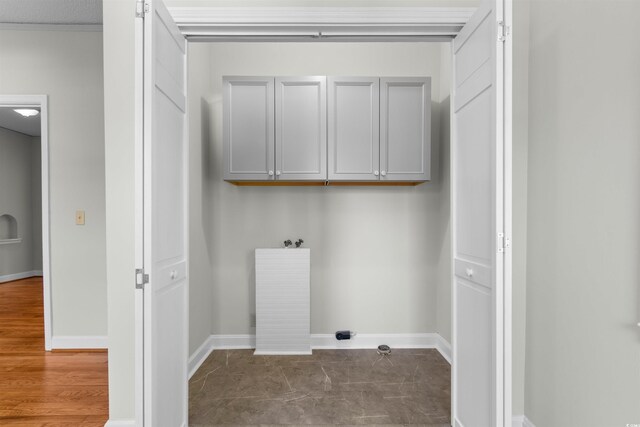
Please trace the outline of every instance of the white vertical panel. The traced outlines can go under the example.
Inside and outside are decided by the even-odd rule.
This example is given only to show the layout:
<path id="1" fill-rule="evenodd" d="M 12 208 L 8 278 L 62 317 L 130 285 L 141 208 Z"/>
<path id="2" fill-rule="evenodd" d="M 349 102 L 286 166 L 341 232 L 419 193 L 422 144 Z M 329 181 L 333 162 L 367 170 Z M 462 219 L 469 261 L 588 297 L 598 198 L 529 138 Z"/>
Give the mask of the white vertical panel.
<path id="1" fill-rule="evenodd" d="M 504 61 L 502 53 L 504 48 L 499 34 L 503 0 L 483 0 L 482 4 L 454 41 L 454 80 L 453 103 L 454 137 L 452 141 L 452 211 L 454 274 L 453 287 L 453 344 L 452 419 L 454 426 L 504 426 L 511 423 L 510 408 L 505 393 L 510 389 L 504 384 L 511 379 L 505 372 L 505 353 L 511 350 L 505 347 L 505 324 L 511 320 L 504 318 L 504 251 L 499 235 L 505 234 L 504 177 L 504 122 L 503 85 Z"/>
<path id="2" fill-rule="evenodd" d="M 310 249 L 305 249 L 256 249 L 255 254 L 256 282 L 256 354 L 311 354 L 310 323 Z"/>
<path id="3" fill-rule="evenodd" d="M 188 288 L 187 195 L 186 92 L 186 41 L 172 20 L 161 0 L 150 2 L 150 9 L 144 20 L 144 106 L 143 165 L 139 165 L 144 172 L 143 179 L 144 206 L 143 221 L 143 248 L 144 268 L 149 277 L 149 282 L 144 287 L 144 426 L 163 427 L 186 426 L 188 421 L 187 387 L 188 339 Z"/>

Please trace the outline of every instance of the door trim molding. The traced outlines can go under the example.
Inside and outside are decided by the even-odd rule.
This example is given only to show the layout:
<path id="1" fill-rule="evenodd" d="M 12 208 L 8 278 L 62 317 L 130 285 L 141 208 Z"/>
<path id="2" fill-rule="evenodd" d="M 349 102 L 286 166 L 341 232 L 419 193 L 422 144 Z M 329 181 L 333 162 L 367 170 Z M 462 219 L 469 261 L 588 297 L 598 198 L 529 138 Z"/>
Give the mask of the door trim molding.
<path id="1" fill-rule="evenodd" d="M 241 39 L 255 41 L 271 41 L 284 38 L 301 39 L 340 39 L 358 37 L 364 40 L 377 41 L 381 38 L 440 38 L 445 40 L 455 36 L 466 23 L 476 8 L 446 7 L 257 7 L 172 7 L 168 10 L 185 37 L 206 41 L 226 41 Z"/>
<path id="2" fill-rule="evenodd" d="M 42 210 L 42 257 L 43 293 L 45 350 L 49 352 L 52 348 L 52 338 L 53 324 L 51 288 L 52 290 L 51 269 L 50 236 L 50 196 L 49 173 L 49 152 L 48 129 L 48 95 L 0 95 L 0 107 L 31 107 L 40 108 L 41 134 L 41 176 Z"/>

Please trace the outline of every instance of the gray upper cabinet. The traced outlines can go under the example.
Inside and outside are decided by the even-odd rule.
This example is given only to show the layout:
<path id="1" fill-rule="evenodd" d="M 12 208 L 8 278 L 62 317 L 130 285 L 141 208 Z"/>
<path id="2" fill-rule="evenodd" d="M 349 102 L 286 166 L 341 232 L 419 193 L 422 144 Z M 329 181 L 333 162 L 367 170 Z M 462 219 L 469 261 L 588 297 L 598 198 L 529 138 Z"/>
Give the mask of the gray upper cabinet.
<path id="1" fill-rule="evenodd" d="M 346 181 L 377 181 L 379 177 L 380 164 L 379 149 L 379 77 L 328 77 L 328 179 Z"/>
<path id="2" fill-rule="evenodd" d="M 380 181 L 425 181 L 430 179 L 431 90 L 431 78 L 381 78 L 380 113 Z"/>
<path id="3" fill-rule="evenodd" d="M 274 77 L 223 77 L 224 100 L 223 124 L 224 179 L 232 181 L 267 181 L 275 179 L 274 158 L 275 153 L 274 136 Z"/>
<path id="4" fill-rule="evenodd" d="M 430 180 L 431 78 L 402 77 L 398 78 L 306 76 L 302 77 L 223 77 L 224 100 L 223 123 L 224 151 L 224 179 L 239 184 L 251 184 L 257 181 L 279 182 L 310 181 L 304 184 L 343 183 L 368 183 L 412 184 Z"/>
<path id="5" fill-rule="evenodd" d="M 322 181 L 327 179 L 326 100 L 326 76 L 312 76 L 310 77 L 284 77 L 275 79 L 276 124 L 275 129 L 276 138 L 275 143 L 275 174 L 277 180 L 311 180 Z"/>

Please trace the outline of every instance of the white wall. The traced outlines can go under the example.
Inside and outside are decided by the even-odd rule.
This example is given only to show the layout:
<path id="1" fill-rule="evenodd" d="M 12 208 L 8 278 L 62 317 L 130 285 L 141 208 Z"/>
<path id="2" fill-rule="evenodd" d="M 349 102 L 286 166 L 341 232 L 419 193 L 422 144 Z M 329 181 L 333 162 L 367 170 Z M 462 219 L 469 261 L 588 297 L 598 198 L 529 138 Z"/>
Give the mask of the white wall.
<path id="1" fill-rule="evenodd" d="M 640 319 L 639 285 L 640 230 L 640 59 L 638 18 L 640 14 L 640 2 L 607 0 L 575 2 L 538 0 L 531 2 L 529 77 L 529 135 L 526 378 L 526 415 L 535 425 L 547 427 L 582 426 L 588 427 L 633 425 L 640 423 L 640 329 L 635 325 Z"/>
<path id="2" fill-rule="evenodd" d="M 514 415 L 524 415 L 525 384 L 526 300 L 527 236 L 527 169 L 528 147 L 528 69 L 529 47 L 529 1 L 515 0 L 513 10 L 513 112 L 513 151 L 512 155 L 513 169 L 513 221 L 512 240 L 513 270 L 512 293 L 512 407 Z"/>
<path id="3" fill-rule="evenodd" d="M 441 45 L 432 43 L 284 43 L 234 44 L 191 46 L 189 54 L 192 85 L 200 81 L 200 93 L 190 101 L 192 129 L 206 129 L 208 146 L 199 136 L 192 143 L 192 218 L 198 222 L 192 226 L 191 290 L 195 293 L 201 286 L 214 288 L 211 303 L 192 300 L 192 319 L 204 310 L 212 314 L 211 331 L 216 334 L 254 334 L 255 293 L 253 250 L 259 247 L 280 247 L 282 240 L 302 238 L 312 251 L 311 301 L 312 333 L 332 333 L 340 329 L 350 329 L 363 333 L 420 333 L 437 331 L 438 268 L 442 247 L 446 242 L 448 218 L 448 186 L 443 186 L 443 177 L 448 175 L 448 167 L 442 168 L 440 148 L 440 98 L 448 96 L 448 86 L 442 95 L 440 81 Z M 222 75 L 332 75 L 431 76 L 433 108 L 433 181 L 414 187 L 237 187 L 222 180 Z M 202 57 L 211 57 L 210 69 L 203 68 Z M 450 305 L 445 303 L 441 308 L 450 318 Z M 192 351 L 200 343 L 191 342 Z"/>
<path id="4" fill-rule="evenodd" d="M 105 226 L 102 50 L 102 36 L 101 32 L 0 30 L 0 94 L 45 94 L 49 96 L 50 194 L 52 312 L 53 316 L 53 336 L 106 336 Z M 86 226 L 76 226 L 74 220 L 76 209 L 86 210 Z"/>
<path id="5" fill-rule="evenodd" d="M 214 181 L 213 169 L 214 161 L 212 148 L 214 135 L 212 123 L 213 114 L 209 100 L 212 89 L 213 80 L 211 75 L 210 46 L 204 43 L 189 43 L 188 48 L 189 69 L 188 80 L 189 141 L 190 146 L 189 161 L 189 225 L 190 285 L 189 292 L 190 310 L 189 341 L 191 354 L 211 335 L 213 328 L 213 316 L 215 304 L 213 297 L 213 280 L 214 274 L 213 265 L 214 237 L 213 233 L 214 215 L 213 208 L 214 204 L 212 188 Z"/>
<path id="6" fill-rule="evenodd" d="M 135 415 L 134 389 L 135 385 L 134 352 L 134 290 L 133 273 L 135 269 L 134 237 L 135 201 L 134 187 L 135 177 L 134 161 L 135 127 L 134 104 L 135 86 L 134 50 L 135 42 L 134 28 L 135 16 L 135 2 L 131 0 L 103 0 L 104 59 L 104 95 L 106 198 L 106 229 L 108 301 L 109 367 L 109 420 L 132 420 Z"/>
<path id="7" fill-rule="evenodd" d="M 438 268 L 436 274 L 437 297 L 436 318 L 437 331 L 447 342 L 452 343 L 452 285 L 451 228 L 450 219 L 451 215 L 450 184 L 451 180 L 450 159 L 450 110 L 451 102 L 450 98 L 452 74 L 452 52 L 450 43 L 443 43 L 440 48 L 440 73 L 439 130 L 440 152 L 437 160 L 440 170 L 439 179 L 441 187 L 441 196 L 439 202 L 439 217 L 438 221 L 443 230 L 443 233 L 438 256 Z"/>
<path id="8" fill-rule="evenodd" d="M 9 214 L 17 220 L 18 236 L 23 240 L 19 243 L 0 245 L 0 282 L 2 277 L 22 273 L 28 273 L 39 269 L 35 263 L 34 252 L 37 239 L 35 226 L 41 216 L 35 209 L 34 202 L 34 194 L 39 191 L 40 186 L 39 182 L 33 182 L 33 170 L 32 172 L 34 146 L 40 147 L 33 137 L 0 127 L 0 184 L 0 215 Z"/>
<path id="9" fill-rule="evenodd" d="M 42 270 L 43 266 L 42 217 L 42 190 L 41 137 L 31 137 L 31 176 L 32 188 L 31 192 L 32 200 L 32 213 L 33 217 L 32 226 L 33 233 L 32 238 L 32 247 L 33 270 L 38 272 Z"/>

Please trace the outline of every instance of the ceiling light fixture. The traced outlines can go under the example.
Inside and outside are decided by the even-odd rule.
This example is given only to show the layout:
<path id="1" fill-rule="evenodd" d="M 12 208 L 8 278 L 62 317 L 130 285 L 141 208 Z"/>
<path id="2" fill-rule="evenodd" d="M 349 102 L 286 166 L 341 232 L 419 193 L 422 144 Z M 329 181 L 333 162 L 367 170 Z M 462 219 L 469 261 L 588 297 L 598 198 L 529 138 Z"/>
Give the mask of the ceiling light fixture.
<path id="1" fill-rule="evenodd" d="M 39 114 L 39 111 L 35 109 L 28 109 L 23 108 L 19 109 L 15 109 L 13 110 L 24 117 L 28 117 L 35 116 Z"/>

